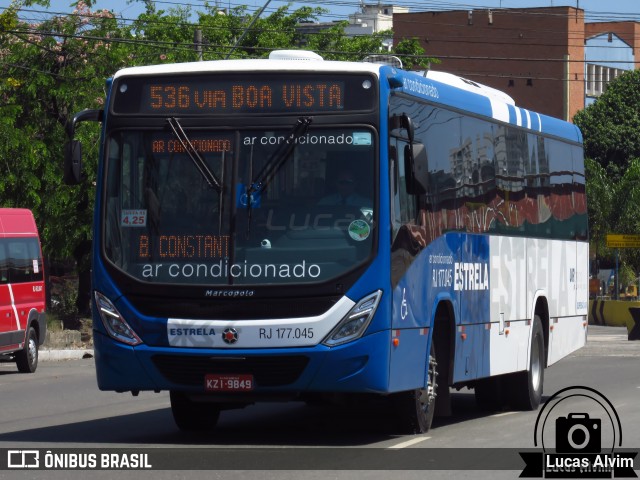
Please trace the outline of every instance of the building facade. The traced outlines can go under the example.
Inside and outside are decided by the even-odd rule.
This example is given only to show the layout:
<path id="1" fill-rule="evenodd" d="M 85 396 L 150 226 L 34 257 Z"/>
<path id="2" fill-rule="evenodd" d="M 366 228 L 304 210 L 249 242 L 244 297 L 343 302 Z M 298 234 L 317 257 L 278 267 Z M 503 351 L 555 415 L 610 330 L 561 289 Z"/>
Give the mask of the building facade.
<path id="1" fill-rule="evenodd" d="M 394 15 L 394 43 L 406 38 L 417 38 L 428 55 L 438 58 L 442 62 L 432 68 L 453 73 L 506 92 L 522 107 L 560 118 L 569 119 L 584 106 L 584 11 L 570 7 L 552 7 L 550 8 L 452 11 L 410 13 Z"/>
<path id="2" fill-rule="evenodd" d="M 441 63 L 432 68 L 462 76 L 506 92 L 522 107 L 568 120 L 604 91 L 607 83 L 624 71 L 639 67 L 638 58 L 634 53 L 640 37 L 640 23 L 634 22 L 585 23 L 583 10 L 571 7 L 551 7 L 547 8 L 447 11 L 393 14 L 394 44 L 407 37 L 419 40 L 427 55 L 440 59 Z"/>
<path id="3" fill-rule="evenodd" d="M 372 34 L 383 31 L 390 30 L 393 28 L 393 14 L 406 13 L 410 12 L 408 8 L 398 6 L 382 4 L 362 4 L 359 11 L 353 14 L 348 17 L 349 24 L 345 30 L 348 35 L 353 35 Z"/>
<path id="4" fill-rule="evenodd" d="M 588 105 L 594 102 L 606 89 L 606 85 L 625 71 L 640 68 L 640 59 L 636 53 L 640 43 L 640 22 L 602 22 L 585 24 L 585 104 Z"/>

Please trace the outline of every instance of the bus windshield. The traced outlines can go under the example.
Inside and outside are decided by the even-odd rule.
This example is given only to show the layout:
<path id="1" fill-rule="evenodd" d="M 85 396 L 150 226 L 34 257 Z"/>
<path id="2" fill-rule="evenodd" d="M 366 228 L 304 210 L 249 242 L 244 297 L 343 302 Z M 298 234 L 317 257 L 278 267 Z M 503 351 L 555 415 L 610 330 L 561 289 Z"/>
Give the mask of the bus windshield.
<path id="1" fill-rule="evenodd" d="M 185 128 L 175 121 L 164 130 L 117 130 L 108 136 L 103 240 L 105 256 L 113 266 L 139 281 L 158 284 L 221 285 L 289 284 L 323 282 L 341 276 L 368 261 L 373 253 L 376 212 L 375 132 L 369 127 L 330 128 L 292 128 L 220 130 Z"/>

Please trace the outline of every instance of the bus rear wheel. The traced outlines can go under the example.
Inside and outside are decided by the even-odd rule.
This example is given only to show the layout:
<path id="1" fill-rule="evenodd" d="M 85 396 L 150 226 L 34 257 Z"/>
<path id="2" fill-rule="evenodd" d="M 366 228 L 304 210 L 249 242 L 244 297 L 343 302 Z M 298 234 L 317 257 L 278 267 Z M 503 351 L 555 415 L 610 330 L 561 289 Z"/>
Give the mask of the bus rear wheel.
<path id="1" fill-rule="evenodd" d="M 203 432 L 212 430 L 216 426 L 220 413 L 220 408 L 215 404 L 204 402 L 198 402 L 193 400 L 186 394 L 182 392 L 171 391 L 170 396 L 171 408 L 175 423 L 181 431 L 190 432 Z"/>
<path id="2" fill-rule="evenodd" d="M 432 342 L 427 375 L 427 387 L 394 394 L 394 406 L 398 414 L 402 431 L 411 434 L 415 434 L 426 433 L 431 427 L 433 421 L 435 409 L 437 390 L 438 364 L 436 360 L 435 343 Z"/>
<path id="3" fill-rule="evenodd" d="M 541 317 L 535 315 L 532 330 L 532 338 L 529 365 L 528 370 L 509 375 L 504 380 L 509 402 L 511 407 L 518 410 L 533 410 L 537 409 L 541 402 L 543 390 L 545 360 L 546 356 Z"/>
<path id="4" fill-rule="evenodd" d="M 35 372 L 38 364 L 38 337 L 34 327 L 29 327 L 26 341 L 23 349 L 15 354 L 15 358 L 16 364 L 19 372 L 24 373 L 31 373 Z"/>
<path id="5" fill-rule="evenodd" d="M 481 410 L 488 411 L 498 411 L 503 409 L 506 403 L 503 384 L 501 377 L 489 377 L 477 381 L 474 388 L 475 399 L 478 406 Z"/>

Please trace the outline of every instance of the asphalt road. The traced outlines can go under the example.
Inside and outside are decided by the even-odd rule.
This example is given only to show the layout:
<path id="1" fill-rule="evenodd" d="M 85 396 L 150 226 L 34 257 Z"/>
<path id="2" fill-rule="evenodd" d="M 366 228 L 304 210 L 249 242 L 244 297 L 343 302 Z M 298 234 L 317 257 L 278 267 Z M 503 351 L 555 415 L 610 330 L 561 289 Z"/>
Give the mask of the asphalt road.
<path id="1" fill-rule="evenodd" d="M 500 455 L 504 456 L 506 466 L 511 465 L 517 449 L 535 449 L 534 441 L 543 442 L 558 436 L 554 429 L 535 431 L 536 421 L 540 412 L 483 412 L 476 407 L 472 390 L 453 393 L 454 416 L 437 420 L 427 435 L 407 436 L 397 435 L 394 421 L 383 402 L 311 406 L 299 402 L 260 404 L 243 409 L 223 412 L 215 432 L 199 436 L 181 434 L 173 424 L 167 393 L 143 392 L 138 396 L 99 391 L 96 386 L 93 358 L 63 361 L 42 361 L 34 375 L 18 374 L 14 364 L 0 363 L 0 449 L 38 449 L 65 452 L 151 452 L 153 462 L 163 470 L 129 472 L 91 471 L 91 478 L 243 478 L 353 478 L 355 472 L 338 469 L 341 464 L 348 469 L 358 462 L 357 478 L 388 478 L 388 469 L 407 468 L 413 472 L 395 472 L 406 478 L 510 478 L 517 478 L 519 463 L 512 470 L 476 471 L 474 465 L 481 469 L 499 462 Z M 622 448 L 640 450 L 640 341 L 630 342 L 622 328 L 590 326 L 588 346 L 545 370 L 545 401 L 563 389 L 567 389 L 550 403 L 543 420 L 578 412 L 602 418 L 602 446 L 622 438 Z M 28 471 L 7 471 L 11 478 L 71 478 L 86 478 L 87 472 L 32 470 Z M 430 454 L 435 462 L 443 461 L 447 470 L 418 471 Z M 616 415 L 620 418 L 620 433 L 609 419 Z M 326 472 L 322 467 L 330 464 L 337 469 Z M 438 448 L 467 450 L 447 450 L 443 458 Z M 610 403 L 609 413 L 601 410 Z M 478 456 L 480 448 L 488 449 Z M 216 470 L 222 464 L 226 470 Z"/>

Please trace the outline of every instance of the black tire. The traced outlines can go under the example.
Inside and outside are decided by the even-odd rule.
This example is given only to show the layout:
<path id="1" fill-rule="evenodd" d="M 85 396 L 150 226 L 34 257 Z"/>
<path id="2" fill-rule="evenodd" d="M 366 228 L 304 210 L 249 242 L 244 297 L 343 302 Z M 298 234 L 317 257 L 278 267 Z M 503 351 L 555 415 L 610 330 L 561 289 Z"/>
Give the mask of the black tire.
<path id="1" fill-rule="evenodd" d="M 394 406 L 398 414 L 401 429 L 403 433 L 412 434 L 417 434 L 426 433 L 431 427 L 434 417 L 436 398 L 438 370 L 438 363 L 436 359 L 435 344 L 432 342 L 427 375 L 427 387 L 398 393 L 394 395 Z"/>
<path id="2" fill-rule="evenodd" d="M 536 314 L 532 330 L 532 337 L 529 367 L 527 371 L 519 372 L 505 377 L 505 386 L 508 396 L 510 405 L 513 409 L 522 410 L 534 410 L 538 408 L 541 402 L 543 390 L 545 361 L 546 357 L 544 338 L 541 319 Z"/>
<path id="3" fill-rule="evenodd" d="M 36 371 L 38 363 L 38 356 L 39 352 L 38 337 L 36 331 L 33 327 L 29 327 L 25 344 L 22 350 L 16 353 L 15 357 L 15 361 L 19 372 L 24 373 L 33 373 Z"/>
<path id="4" fill-rule="evenodd" d="M 196 402 L 190 399 L 185 393 L 181 392 L 171 391 L 170 394 L 171 408 L 175 423 L 181 431 L 190 432 L 203 432 L 212 430 L 216 426 L 220 413 L 220 409 L 216 404 L 205 402 Z"/>
<path id="5" fill-rule="evenodd" d="M 474 387 L 475 400 L 479 408 L 485 411 L 499 411 L 504 409 L 506 403 L 504 390 L 503 389 L 502 377 L 496 376 L 498 377 L 491 377 L 478 380 Z"/>

